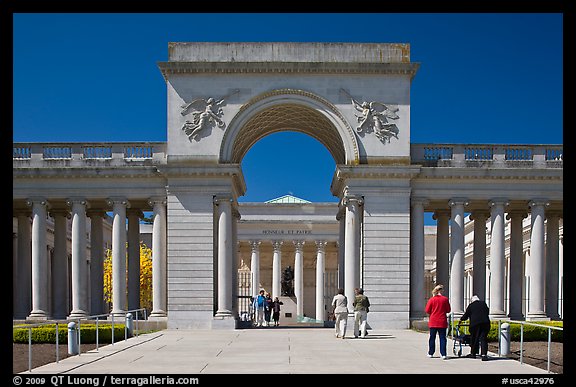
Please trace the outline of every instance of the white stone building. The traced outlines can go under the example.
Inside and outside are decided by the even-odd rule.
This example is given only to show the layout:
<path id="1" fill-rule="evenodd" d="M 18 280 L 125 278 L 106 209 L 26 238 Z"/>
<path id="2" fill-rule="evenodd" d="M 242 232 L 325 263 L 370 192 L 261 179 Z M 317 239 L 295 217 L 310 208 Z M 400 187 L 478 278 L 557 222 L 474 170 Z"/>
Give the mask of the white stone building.
<path id="1" fill-rule="evenodd" d="M 295 312 L 298 316 L 321 316 L 321 302 L 337 280 L 352 303 L 354 287 L 363 287 L 371 299 L 370 324 L 375 328 L 408 328 L 411 321 L 424 318 L 424 305 L 427 298 L 424 213 L 433 212 L 437 218 L 435 280 L 448 285 L 454 315 L 463 313 L 472 286 L 474 292 L 485 291 L 493 318 L 515 317 L 522 308 L 522 279 L 529 274 L 527 319 L 556 318 L 559 307 L 550 300 L 558 299 L 556 279 L 560 278 L 560 223 L 563 207 L 563 145 L 417 144 L 410 142 L 410 125 L 410 86 L 420 64 L 411 62 L 409 44 L 363 43 L 169 43 L 169 60 L 158 64 L 167 86 L 167 142 L 115 143 L 21 143 L 13 145 L 13 211 L 18 220 L 17 245 L 32 247 L 17 249 L 15 288 L 19 311 L 31 319 L 51 318 L 48 293 L 53 278 L 48 277 L 46 226 L 48 212 L 70 214 L 72 223 L 70 275 L 72 284 L 70 317 L 91 315 L 90 279 L 100 276 L 98 264 L 87 266 L 85 228 L 90 217 L 93 236 L 106 210 L 112 214 L 113 314 L 123 316 L 130 307 L 131 294 L 125 295 L 135 252 L 130 249 L 140 237 L 139 213 L 154 212 L 152 231 L 154 303 L 151 319 L 165 321 L 172 328 L 235 328 L 240 317 L 238 272 L 255 259 L 262 261 L 255 275 L 259 285 L 278 291 L 278 269 L 283 270 L 287 262 L 294 262 Z M 246 190 L 240 162 L 251 147 L 267 134 L 290 130 L 310 135 L 325 146 L 337 164 L 330 190 L 340 203 L 326 207 L 322 203 L 266 204 L 237 203 Z M 465 213 L 481 221 L 483 227 L 474 227 L 473 284 L 467 276 Z M 530 214 L 529 258 L 525 255 L 522 221 L 523 214 Z M 511 219 L 509 261 L 507 257 L 506 217 Z M 91 244 L 91 254 L 101 254 L 103 243 Z M 57 262 L 63 262 L 64 251 L 55 254 Z M 317 285 L 321 273 L 325 286 Z M 292 205 L 295 214 L 284 213 Z M 489 256 L 490 271 L 485 270 Z"/>

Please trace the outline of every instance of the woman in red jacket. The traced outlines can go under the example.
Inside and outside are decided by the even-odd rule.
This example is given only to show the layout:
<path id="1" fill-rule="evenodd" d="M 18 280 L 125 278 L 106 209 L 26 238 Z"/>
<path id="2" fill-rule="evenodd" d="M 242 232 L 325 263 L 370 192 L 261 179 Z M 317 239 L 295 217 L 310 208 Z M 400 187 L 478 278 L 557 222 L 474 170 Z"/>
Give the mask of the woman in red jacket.
<path id="1" fill-rule="evenodd" d="M 432 294 L 433 295 L 428 301 L 425 308 L 425 312 L 430 315 L 428 324 L 430 333 L 429 340 L 429 344 L 428 357 L 432 357 L 435 352 L 436 333 L 439 337 L 440 347 L 440 353 L 443 360 L 447 360 L 446 343 L 447 345 L 446 332 L 448 325 L 446 313 L 450 313 L 451 310 L 448 298 L 442 295 L 443 289 L 443 285 L 439 284 L 433 289 Z"/>

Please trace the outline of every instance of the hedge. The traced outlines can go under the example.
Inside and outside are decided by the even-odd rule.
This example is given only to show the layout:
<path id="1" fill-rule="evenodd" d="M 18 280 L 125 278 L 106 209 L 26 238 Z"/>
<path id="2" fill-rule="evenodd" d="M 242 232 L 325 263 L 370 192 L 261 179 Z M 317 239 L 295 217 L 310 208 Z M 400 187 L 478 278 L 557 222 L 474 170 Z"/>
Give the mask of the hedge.
<path id="1" fill-rule="evenodd" d="M 32 328 L 32 343 L 56 343 L 56 327 L 54 323 L 46 325 Z M 96 343 L 96 324 L 80 324 L 81 343 Z M 99 343 L 112 343 L 112 326 L 109 324 L 99 324 L 98 331 L 98 339 Z M 28 336 L 29 328 L 13 328 L 13 343 L 28 343 Z M 68 330 L 66 324 L 59 324 L 58 329 L 58 336 L 59 344 L 66 344 L 68 339 Z M 124 340 L 125 328 L 125 324 L 114 324 L 114 342 Z"/>
<path id="2" fill-rule="evenodd" d="M 548 333 L 549 329 L 526 324 L 524 324 L 523 333 L 523 341 L 548 341 Z M 510 323 L 510 331 L 511 341 L 520 341 L 521 329 L 521 325 L 518 323 Z M 491 321 L 491 328 L 487 338 L 489 342 L 498 342 L 498 321 Z M 563 331 L 561 330 L 551 329 L 551 341 L 556 342 L 563 342 Z M 553 321 L 540 321 L 535 323 L 542 325 L 559 327 L 563 327 L 563 322 Z M 450 333 L 450 326 L 448 329 L 448 333 Z"/>

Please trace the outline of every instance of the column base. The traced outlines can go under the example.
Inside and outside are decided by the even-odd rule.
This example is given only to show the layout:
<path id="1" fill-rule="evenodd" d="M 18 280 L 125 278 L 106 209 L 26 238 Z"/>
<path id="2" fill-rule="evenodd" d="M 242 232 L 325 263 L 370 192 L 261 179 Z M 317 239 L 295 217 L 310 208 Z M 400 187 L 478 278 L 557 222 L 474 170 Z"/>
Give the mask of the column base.
<path id="1" fill-rule="evenodd" d="M 111 313 L 112 316 L 109 317 L 109 321 L 113 315 L 115 320 L 122 320 L 126 318 L 126 316 L 127 312 L 123 310 L 118 310 L 114 311 L 114 309 Z"/>
<path id="2" fill-rule="evenodd" d="M 80 310 L 76 310 L 76 311 L 73 310 L 67 318 L 67 320 L 78 319 L 85 319 L 87 316 L 88 318 L 88 313 L 84 311 Z"/>
<path id="3" fill-rule="evenodd" d="M 49 317 L 45 311 L 39 310 L 33 310 L 27 318 L 26 316 L 26 321 L 43 320 L 49 320 Z"/>
<path id="4" fill-rule="evenodd" d="M 158 321 L 161 320 L 166 320 L 167 318 L 167 314 L 165 311 L 161 310 L 155 310 L 157 311 L 152 311 L 149 317 L 147 318 L 150 320 Z"/>
<path id="5" fill-rule="evenodd" d="M 536 312 L 534 313 L 528 313 L 526 319 L 528 321 L 550 321 L 550 318 L 543 312 Z"/>
<path id="6" fill-rule="evenodd" d="M 228 318 L 232 317 L 232 311 L 228 310 L 218 310 L 215 315 L 215 318 Z"/>

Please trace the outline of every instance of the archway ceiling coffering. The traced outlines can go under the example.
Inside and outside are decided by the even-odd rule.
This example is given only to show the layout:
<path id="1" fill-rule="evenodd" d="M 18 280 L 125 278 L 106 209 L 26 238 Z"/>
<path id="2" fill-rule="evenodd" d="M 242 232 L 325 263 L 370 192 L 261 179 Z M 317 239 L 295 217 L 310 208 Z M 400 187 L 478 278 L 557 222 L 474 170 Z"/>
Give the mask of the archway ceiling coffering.
<path id="1" fill-rule="evenodd" d="M 311 108 L 302 105 L 294 104 L 281 104 L 266 109 L 254 115 L 243 127 L 236 138 L 233 149 L 232 162 L 240 164 L 243 158 L 250 148 L 260 139 L 270 134 L 283 131 L 292 131 L 304 133 L 316 139 L 326 147 L 334 159 L 336 164 L 346 164 L 346 156 L 344 146 L 337 130 L 327 117 Z M 298 149 L 294 149 L 295 155 L 298 155 Z"/>

